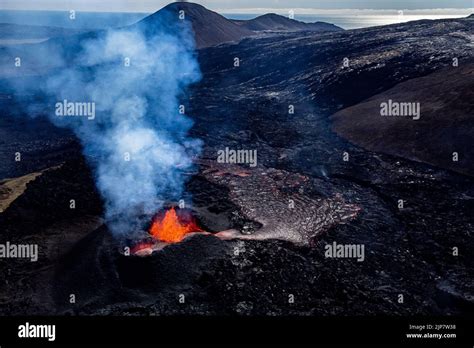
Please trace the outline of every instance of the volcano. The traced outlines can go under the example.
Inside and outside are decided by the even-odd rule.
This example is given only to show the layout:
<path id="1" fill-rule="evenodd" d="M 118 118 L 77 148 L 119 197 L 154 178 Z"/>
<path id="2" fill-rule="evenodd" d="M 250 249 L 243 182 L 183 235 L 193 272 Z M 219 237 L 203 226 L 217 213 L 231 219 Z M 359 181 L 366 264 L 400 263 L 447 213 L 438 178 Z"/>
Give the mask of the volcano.
<path id="1" fill-rule="evenodd" d="M 145 18 L 136 24 L 138 27 L 148 31 L 164 22 L 164 18 L 174 18 L 178 23 L 180 13 L 183 14 L 183 21 L 190 23 L 192 27 L 197 48 L 201 48 L 213 46 L 225 42 L 240 41 L 242 38 L 254 35 L 256 34 L 247 28 L 241 27 L 232 21 L 217 13 L 209 10 L 202 6 L 197 4 L 184 2 L 176 2 L 170 4 L 153 14 Z"/>
<path id="2" fill-rule="evenodd" d="M 343 29 L 332 24 L 322 22 L 310 23 L 306 23 L 275 14 L 269 14 L 261 16 L 251 20 L 232 20 L 227 18 L 196 3 L 182 2 L 175 2 L 170 4 L 139 22 L 136 25 L 147 31 L 153 30 L 154 27 L 159 26 L 163 19 L 169 16 L 178 20 L 181 13 L 182 19 L 191 24 L 197 48 L 204 48 L 218 45 L 227 42 L 238 42 L 244 38 L 258 35 L 263 32 L 276 31 L 307 31 L 318 32 L 343 31 Z"/>
<path id="3" fill-rule="evenodd" d="M 203 140 L 203 150 L 184 190 L 192 202 L 195 225 L 205 231 L 212 231 L 215 238 L 196 230 L 182 208 L 166 206 L 142 222 L 125 241 L 116 239 L 104 222 L 104 206 L 78 141 L 71 135 L 41 123 L 41 118 L 21 120 L 9 116 L 36 102 L 31 96 L 2 91 L 0 102 L 7 115 L 0 118 L 1 159 L 0 228 L 4 241 L 39 244 L 39 261 L 7 260 L 0 262 L 1 315 L 126 315 L 311 316 L 384 315 L 407 316 L 472 314 L 473 302 L 472 272 L 474 259 L 466 246 L 472 245 L 474 206 L 474 178 L 454 171 L 454 166 L 443 168 L 410 159 L 402 147 L 391 148 L 406 139 L 406 148 L 419 154 L 431 147 L 419 147 L 429 140 L 435 144 L 459 144 L 460 165 L 472 163 L 472 153 L 468 147 L 471 73 L 467 62 L 474 59 L 471 40 L 474 22 L 465 18 L 407 23 L 331 33 L 291 32 L 245 39 L 237 44 L 225 44 L 198 51 L 203 80 L 193 87 L 187 111 L 193 118 L 192 136 Z M 432 110 L 423 109 L 421 121 L 389 124 L 367 114 L 357 114 L 358 104 L 374 105 L 383 92 L 383 99 L 419 100 L 431 108 L 444 111 L 449 119 L 435 119 Z M 258 167 L 217 162 L 215 155 L 223 148 L 258 150 Z M 365 261 L 325 257 L 325 246 L 334 244 L 363 245 L 367 252 Z M 385 137 L 373 151 L 363 143 L 368 135 Z M 233 70 L 231 57 L 245 57 L 245 64 Z M 72 54 L 78 50 L 69 37 L 63 48 Z M 186 293 L 187 305 L 177 305 L 175 294 Z M 42 84 L 44 77 L 31 76 L 25 83 Z M 431 137 L 440 125 L 446 138 Z M 450 67 L 453 57 L 459 57 L 462 67 Z M 69 295 L 74 293 L 80 301 L 71 306 Z M 22 162 L 14 162 L 14 154 L 21 149 Z M 296 302 L 288 306 L 288 293 L 294 294 Z M 294 105 L 295 117 L 288 116 L 288 105 Z M 451 156 L 453 150 L 445 146 L 443 157 Z M 405 304 L 398 303 L 399 294 L 405 294 Z M 343 68 L 344 57 L 349 57 L 349 68 Z M 76 209 L 70 209 L 70 199 L 76 200 Z M 150 29 L 153 25 L 154 14 L 148 18 Z M 386 136 L 401 133 L 397 140 Z M 15 68 L 17 75 L 29 71 Z M 466 133 L 458 131 L 462 121 Z M 368 127 L 359 126 L 352 116 Z M 454 257 L 452 247 L 460 252 Z M 61 44 L 56 38 L 49 43 Z"/>

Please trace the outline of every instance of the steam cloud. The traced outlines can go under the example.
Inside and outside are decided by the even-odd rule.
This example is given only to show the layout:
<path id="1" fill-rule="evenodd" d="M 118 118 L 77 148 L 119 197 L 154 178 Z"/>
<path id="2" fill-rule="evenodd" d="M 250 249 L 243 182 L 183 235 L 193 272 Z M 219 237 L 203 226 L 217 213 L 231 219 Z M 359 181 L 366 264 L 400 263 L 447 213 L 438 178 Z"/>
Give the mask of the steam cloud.
<path id="1" fill-rule="evenodd" d="M 183 24 L 155 23 L 155 27 L 143 29 L 138 25 L 123 29 L 105 31 L 82 36 L 72 47 L 65 47 L 62 42 L 47 45 L 45 60 L 49 56 L 67 63 L 62 67 L 49 74 L 38 89 L 47 101 L 49 118 L 58 126 L 71 128 L 81 141 L 85 154 L 94 169 L 97 186 L 105 202 L 107 224 L 115 234 L 132 233 L 140 216 L 154 214 L 165 199 L 180 199 L 185 181 L 181 172 L 187 170 L 192 166 L 191 156 L 199 153 L 200 141 L 188 137 L 188 132 L 193 122 L 179 111 L 180 99 L 188 85 L 200 79 L 199 67 L 194 55 L 194 46 L 190 30 Z M 64 101 L 95 103 L 96 118 L 78 117 L 59 117 L 54 114 L 54 105 Z M 169 20 L 178 21 L 177 16 Z M 71 57 L 71 49 L 76 51 Z"/>

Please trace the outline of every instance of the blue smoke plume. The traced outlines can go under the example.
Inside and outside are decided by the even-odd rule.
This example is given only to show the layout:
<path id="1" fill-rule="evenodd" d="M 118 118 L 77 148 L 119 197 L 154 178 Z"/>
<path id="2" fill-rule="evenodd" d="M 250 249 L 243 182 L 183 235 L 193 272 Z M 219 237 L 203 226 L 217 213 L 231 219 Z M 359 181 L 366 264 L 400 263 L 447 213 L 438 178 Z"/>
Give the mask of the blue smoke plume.
<path id="1" fill-rule="evenodd" d="M 81 142 L 95 174 L 97 187 L 105 202 L 106 220 L 113 233 L 118 234 L 132 233 L 142 216 L 150 216 L 157 212 L 164 200 L 176 200 L 180 198 L 184 187 L 183 171 L 189 170 L 192 165 L 191 157 L 199 152 L 200 142 L 187 136 L 193 121 L 180 112 L 181 98 L 189 85 L 200 80 L 200 72 L 195 55 L 191 30 L 184 22 L 180 23 L 177 14 L 169 13 L 145 26 L 141 23 L 127 28 L 84 34 L 77 37 L 53 40 L 40 47 L 44 57 L 54 57 L 54 61 L 63 64 L 60 68 L 52 69 L 38 88 L 46 99 L 47 113 L 56 125 L 72 129 Z M 95 117 L 58 116 L 57 107 L 64 102 L 94 103 Z"/>

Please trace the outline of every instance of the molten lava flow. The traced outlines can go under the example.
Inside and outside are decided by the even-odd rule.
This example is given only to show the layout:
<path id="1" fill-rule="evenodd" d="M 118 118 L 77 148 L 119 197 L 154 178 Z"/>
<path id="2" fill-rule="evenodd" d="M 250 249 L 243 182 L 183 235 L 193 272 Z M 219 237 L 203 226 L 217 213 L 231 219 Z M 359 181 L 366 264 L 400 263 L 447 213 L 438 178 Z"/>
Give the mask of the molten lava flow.
<path id="1" fill-rule="evenodd" d="M 130 251 L 132 255 L 136 255 L 140 256 L 151 255 L 153 252 L 154 243 L 150 242 L 141 242 L 132 247 Z"/>
<path id="2" fill-rule="evenodd" d="M 190 221 L 183 221 L 179 218 L 176 209 L 172 208 L 167 210 L 164 216 L 160 218 L 155 218 L 149 231 L 152 236 L 161 241 L 171 243 L 175 243 L 180 241 L 184 238 L 186 234 L 193 232 L 201 232 L 202 230 L 197 225 L 192 218 L 188 219 Z"/>

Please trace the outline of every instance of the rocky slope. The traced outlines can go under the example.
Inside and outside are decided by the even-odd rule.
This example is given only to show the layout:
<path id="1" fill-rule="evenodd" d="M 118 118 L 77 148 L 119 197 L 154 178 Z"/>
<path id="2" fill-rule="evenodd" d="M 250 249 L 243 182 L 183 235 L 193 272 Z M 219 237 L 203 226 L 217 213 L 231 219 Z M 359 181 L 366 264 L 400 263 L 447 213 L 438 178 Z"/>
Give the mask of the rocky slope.
<path id="1" fill-rule="evenodd" d="M 136 26 L 149 30 L 155 26 L 160 26 L 167 22 L 171 23 L 175 21 L 178 23 L 182 21 L 190 24 L 194 33 L 194 39 L 198 48 L 211 46 L 226 42 L 240 41 L 242 38 L 254 35 L 254 32 L 244 27 L 239 26 L 230 20 L 215 12 L 211 11 L 200 5 L 186 2 L 176 2 L 168 5 L 162 9 L 140 21 Z M 184 16 L 180 20 L 180 13 Z"/>
<path id="2" fill-rule="evenodd" d="M 474 149 L 471 145 L 474 138 L 474 64 L 462 62 L 460 67 L 452 67 L 435 72 L 426 76 L 406 81 L 385 92 L 376 95 L 356 105 L 340 111 L 333 116 L 335 131 L 342 136 L 359 145 L 372 151 L 381 152 L 427 163 L 474 176 Z M 419 120 L 415 120 L 411 117 L 384 117 L 380 116 L 381 106 L 390 100 L 397 103 L 420 103 L 421 109 Z M 458 153 L 458 160 L 453 161 L 453 153 Z"/>

